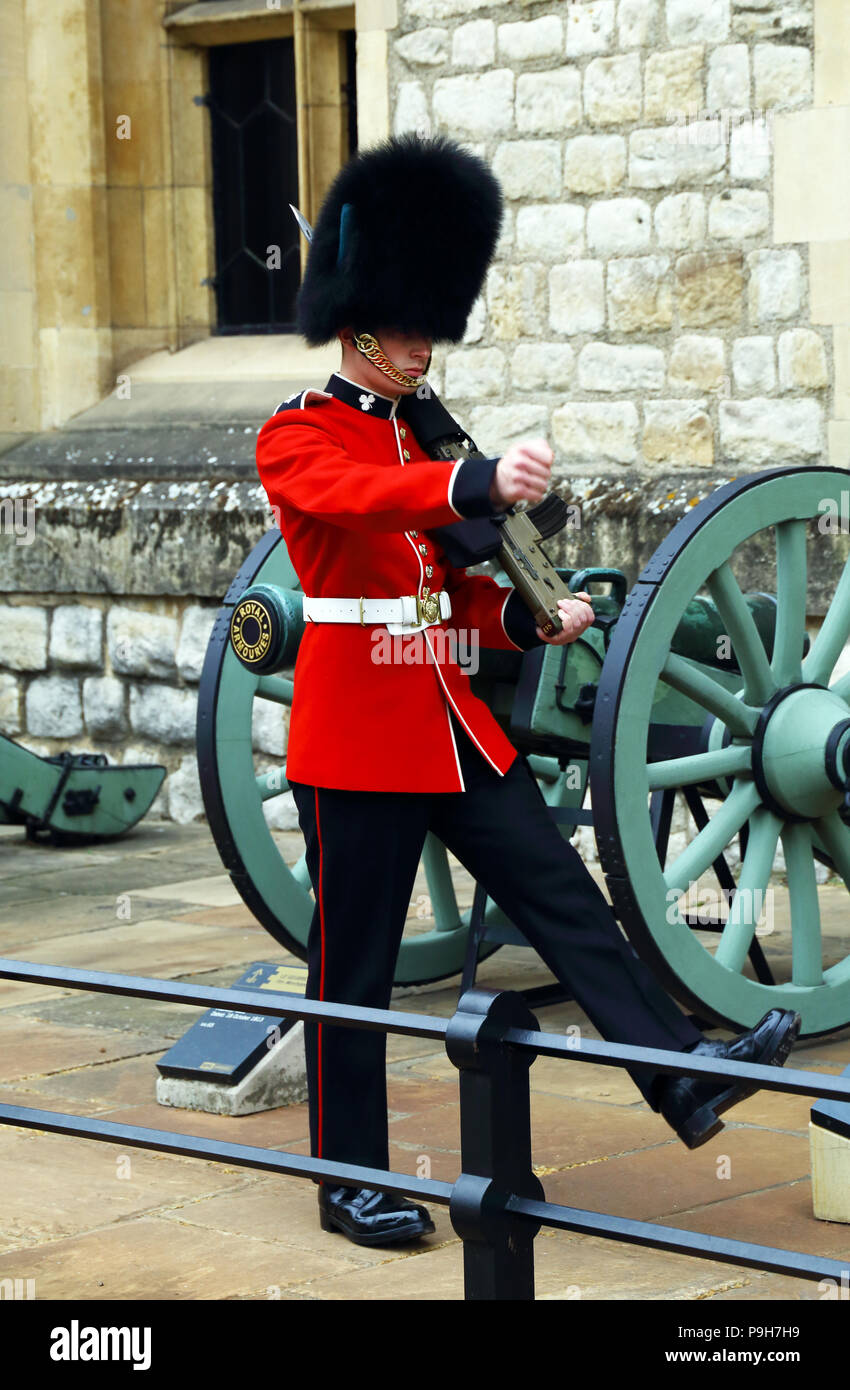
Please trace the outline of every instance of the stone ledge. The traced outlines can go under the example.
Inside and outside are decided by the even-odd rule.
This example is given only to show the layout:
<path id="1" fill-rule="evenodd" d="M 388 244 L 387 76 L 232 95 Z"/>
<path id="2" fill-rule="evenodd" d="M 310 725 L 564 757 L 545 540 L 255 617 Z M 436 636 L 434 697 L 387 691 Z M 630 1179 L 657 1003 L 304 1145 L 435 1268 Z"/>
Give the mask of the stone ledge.
<path id="1" fill-rule="evenodd" d="M 255 458 L 256 438 L 260 425 L 197 424 L 193 425 L 154 424 L 130 432 L 119 426 L 72 429 L 33 436 L 0 457 L 0 496 L 12 495 L 6 480 L 24 487 L 23 478 L 34 484 L 63 478 L 68 485 L 82 480 L 110 484 L 118 479 L 128 485 L 152 480 L 258 481 Z"/>
<path id="2" fill-rule="evenodd" d="M 186 456 L 162 450 L 146 468 L 146 478 L 124 476 L 134 461 L 116 459 L 120 475 L 96 478 L 85 472 L 60 481 L 0 482 L 0 500 L 35 508 L 33 542 L 11 544 L 0 549 L 0 589 L 11 594 L 61 593 L 221 597 L 249 552 L 274 521 L 253 462 L 253 442 L 244 436 L 250 460 L 234 446 L 231 457 L 206 463 L 202 478 L 188 476 Z M 739 471 L 681 471 L 650 479 L 633 469 L 599 476 L 560 475 L 554 485 L 567 502 L 580 507 L 579 526 L 568 527 L 546 545 L 552 563 L 573 567 L 617 565 L 632 585 L 657 547 L 693 505 L 736 477 L 756 476 Z M 833 547 L 809 578 L 810 613 L 824 612 L 838 577 L 842 547 Z M 742 579 L 753 591 L 764 587 L 764 551 L 756 544 L 745 555 Z M 21 450 L 45 446 L 42 438 Z M 196 438 L 197 452 L 210 448 Z"/>
<path id="3" fill-rule="evenodd" d="M 138 480 L 129 478 L 0 484 L 0 496 L 35 509 L 32 543 L 12 543 L 0 549 L 0 591 L 11 592 L 221 597 L 244 560 L 274 521 L 255 469 L 252 481 Z"/>

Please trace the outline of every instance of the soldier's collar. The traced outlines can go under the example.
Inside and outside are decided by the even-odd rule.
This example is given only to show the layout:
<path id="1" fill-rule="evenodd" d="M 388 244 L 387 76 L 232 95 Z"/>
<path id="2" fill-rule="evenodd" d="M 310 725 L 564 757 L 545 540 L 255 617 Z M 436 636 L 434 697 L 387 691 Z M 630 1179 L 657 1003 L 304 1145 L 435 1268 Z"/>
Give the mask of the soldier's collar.
<path id="1" fill-rule="evenodd" d="M 327 384 L 325 390 L 344 403 L 360 411 L 382 419 L 394 419 L 401 397 L 390 397 L 370 391 L 338 373 L 333 373 Z"/>

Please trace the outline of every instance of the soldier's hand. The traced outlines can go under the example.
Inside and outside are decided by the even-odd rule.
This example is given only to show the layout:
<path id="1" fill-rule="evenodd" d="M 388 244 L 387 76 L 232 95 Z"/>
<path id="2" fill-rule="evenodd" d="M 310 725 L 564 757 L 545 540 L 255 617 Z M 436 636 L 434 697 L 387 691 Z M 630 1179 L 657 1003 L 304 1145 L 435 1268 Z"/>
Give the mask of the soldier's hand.
<path id="1" fill-rule="evenodd" d="M 520 442 L 510 447 L 499 461 L 494 472 L 490 489 L 490 498 L 494 506 L 503 509 L 523 499 L 533 504 L 541 500 L 547 493 L 554 454 L 545 439 L 538 438 Z"/>
<path id="2" fill-rule="evenodd" d="M 543 641 L 553 645 L 563 645 L 575 641 L 595 620 L 595 615 L 591 605 L 591 596 L 584 591 L 579 591 L 573 599 L 558 599 L 558 608 L 562 623 L 562 631 L 552 636 L 545 636 L 540 627 L 536 628 L 537 636 Z"/>

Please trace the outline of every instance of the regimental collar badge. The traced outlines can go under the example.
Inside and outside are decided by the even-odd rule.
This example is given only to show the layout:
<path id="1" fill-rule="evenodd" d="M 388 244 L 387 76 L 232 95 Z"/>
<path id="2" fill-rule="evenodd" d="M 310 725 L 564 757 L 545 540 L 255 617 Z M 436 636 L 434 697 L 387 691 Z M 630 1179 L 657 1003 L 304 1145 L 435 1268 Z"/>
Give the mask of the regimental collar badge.
<path id="1" fill-rule="evenodd" d="M 329 379 L 325 390 L 339 400 L 361 413 L 365 413 L 387 420 L 395 418 L 399 398 L 391 398 L 375 392 L 365 392 L 362 386 L 352 382 L 338 373 L 334 373 Z"/>

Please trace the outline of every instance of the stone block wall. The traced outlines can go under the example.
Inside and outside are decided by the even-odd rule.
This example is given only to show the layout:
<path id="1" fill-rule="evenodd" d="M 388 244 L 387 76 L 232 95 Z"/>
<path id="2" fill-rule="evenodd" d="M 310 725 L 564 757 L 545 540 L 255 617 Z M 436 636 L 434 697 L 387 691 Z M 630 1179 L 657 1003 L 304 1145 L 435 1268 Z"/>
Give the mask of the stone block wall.
<path id="1" fill-rule="evenodd" d="M 148 816 L 186 823 L 204 816 L 196 753 L 197 696 L 205 654 L 220 601 L 241 565 L 272 522 L 264 492 L 257 482 L 147 482 L 118 478 L 107 482 L 0 484 L 0 491 L 31 510 L 32 527 L 20 526 L 18 535 L 0 534 L 0 731 L 41 756 L 63 751 L 104 753 L 111 763 L 156 763 L 169 772 Z M 258 699 L 252 712 L 255 773 L 280 767 L 285 760 L 288 708 Z M 297 827 L 297 816 L 290 792 L 265 804 L 268 822 L 275 828 Z"/>
<path id="2" fill-rule="evenodd" d="M 195 599 L 111 599 L 100 596 L 36 594 L 4 598 L 0 604 L 0 730 L 39 754 L 48 755 L 66 749 L 104 753 L 111 764 L 158 763 L 169 772 L 148 816 L 186 823 L 204 816 L 195 746 L 198 690 L 204 654 L 219 604 Z M 284 759 L 288 710 L 265 700 L 254 702 L 253 741 L 257 773 L 281 766 Z M 291 793 L 269 804 L 268 820 L 276 829 L 298 826 Z"/>
<path id="3" fill-rule="evenodd" d="M 579 0 L 489 4 L 484 0 L 401 0 L 399 28 L 389 37 L 393 129 L 449 133 L 485 156 L 502 182 L 507 214 L 496 258 L 462 344 L 446 351 L 439 386 L 485 451 L 532 432 L 551 438 L 562 473 L 599 475 L 630 467 L 652 476 L 670 469 L 728 467 L 730 474 L 776 464 L 826 462 L 827 426 L 835 402 L 832 329 L 811 322 L 808 243 L 777 245 L 772 242 L 774 122 L 779 114 L 810 106 L 813 98 L 814 0 Z"/>

